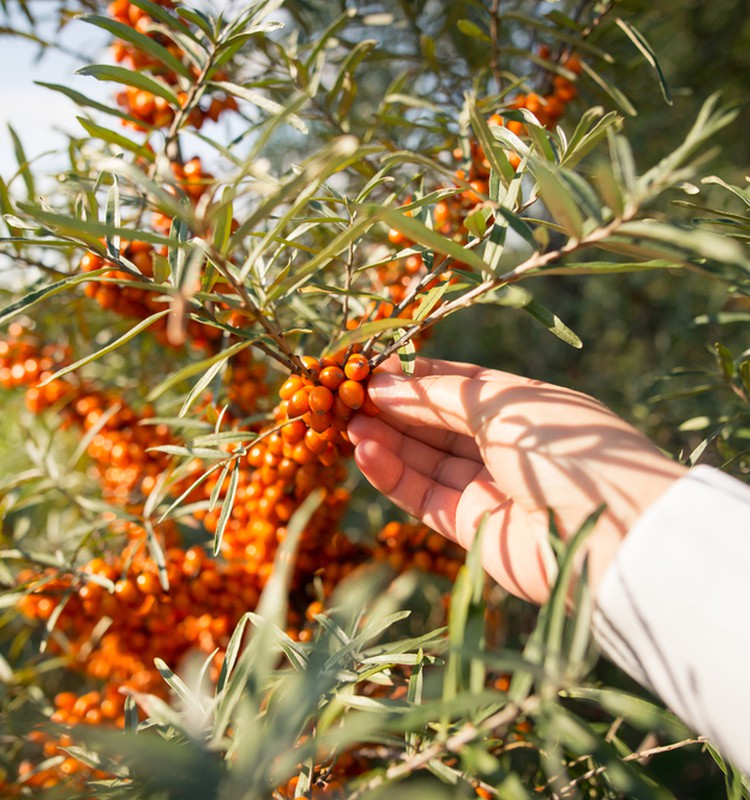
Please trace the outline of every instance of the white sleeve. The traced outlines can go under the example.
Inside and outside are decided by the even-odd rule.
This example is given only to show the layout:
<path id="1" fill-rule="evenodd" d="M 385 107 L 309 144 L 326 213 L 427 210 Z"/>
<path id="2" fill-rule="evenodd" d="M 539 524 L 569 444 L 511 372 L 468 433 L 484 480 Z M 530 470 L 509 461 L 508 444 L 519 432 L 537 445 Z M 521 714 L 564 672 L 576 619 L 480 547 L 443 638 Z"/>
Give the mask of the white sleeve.
<path id="1" fill-rule="evenodd" d="M 698 733 L 706 736 L 735 764 L 750 774 L 750 487 L 714 469 L 699 465 L 681 478 L 641 516 L 624 541 L 599 586 L 594 615 L 594 634 L 604 653 L 640 683 L 655 692 L 669 708 Z"/>

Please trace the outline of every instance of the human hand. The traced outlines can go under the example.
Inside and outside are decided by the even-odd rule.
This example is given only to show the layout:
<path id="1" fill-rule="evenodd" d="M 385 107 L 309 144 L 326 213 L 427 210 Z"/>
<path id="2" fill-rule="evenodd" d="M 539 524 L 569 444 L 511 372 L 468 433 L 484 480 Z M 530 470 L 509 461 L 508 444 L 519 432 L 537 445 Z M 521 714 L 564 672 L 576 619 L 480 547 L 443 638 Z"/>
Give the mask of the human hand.
<path id="1" fill-rule="evenodd" d="M 645 437 L 595 399 L 572 390 L 473 365 L 419 358 L 412 378 L 401 375 L 398 359 L 393 357 L 369 381 L 369 396 L 383 413 L 375 418 L 357 414 L 348 426 L 357 464 L 370 483 L 411 515 L 468 549 L 485 514 L 489 514 L 483 531 L 482 558 L 485 569 L 508 591 L 538 603 L 544 602 L 557 572 L 548 536 L 550 508 L 563 539 L 572 535 L 595 508 L 606 506 L 586 544 L 590 585 L 594 592 L 622 540 L 639 515 L 687 469 L 667 458 Z"/>

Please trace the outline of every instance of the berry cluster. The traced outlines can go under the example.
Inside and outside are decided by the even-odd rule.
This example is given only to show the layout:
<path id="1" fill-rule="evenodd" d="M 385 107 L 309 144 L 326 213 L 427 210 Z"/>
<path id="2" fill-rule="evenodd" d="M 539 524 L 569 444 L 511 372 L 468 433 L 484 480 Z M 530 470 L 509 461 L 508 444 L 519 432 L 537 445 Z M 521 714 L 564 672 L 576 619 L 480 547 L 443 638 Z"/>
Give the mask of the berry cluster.
<path id="1" fill-rule="evenodd" d="M 86 282 L 84 291 L 87 296 L 93 298 L 104 310 L 112 310 L 123 316 L 139 319 L 144 319 L 166 308 L 164 293 L 147 286 L 153 282 L 155 257 L 166 258 L 166 248 L 156 248 L 147 242 L 135 241 L 123 244 L 120 255 L 135 265 L 143 276 L 142 280 L 135 279 L 133 275 L 116 268 L 108 270 L 99 278 Z M 203 324 L 196 320 L 189 320 L 187 334 L 193 346 L 210 350 L 222 336 L 218 328 Z M 82 272 L 92 272 L 106 267 L 108 262 L 104 256 L 88 251 L 81 259 L 80 265 Z M 151 324 L 150 331 L 162 345 L 171 345 L 167 335 L 167 320 L 163 317 Z"/>
<path id="2" fill-rule="evenodd" d="M 257 604 L 260 588 L 255 571 L 239 562 L 227 563 L 211 560 L 201 546 L 185 549 L 175 546 L 166 549 L 164 575 L 169 588 L 165 590 L 156 562 L 144 551 L 145 530 L 130 530 L 131 541 L 122 553 L 94 559 L 81 567 L 74 576 L 58 576 L 51 569 L 41 575 L 32 569 L 19 573 L 19 582 L 30 590 L 19 603 L 19 609 L 27 618 L 47 621 L 56 610 L 59 614 L 51 649 L 66 657 L 71 669 L 99 682 L 101 687 L 78 696 L 70 691 L 56 695 L 51 722 L 71 726 L 82 724 L 123 727 L 125 694 L 131 690 L 167 697 L 166 687 L 153 661 L 158 656 L 175 665 L 189 651 L 198 651 L 206 657 L 218 649 L 211 666 L 214 681 L 218 675 L 230 633 L 243 613 Z M 48 787 L 77 776 L 81 781 L 99 777 L 81 762 L 66 755 L 62 749 L 72 742 L 70 735 L 55 736 L 37 732 L 31 737 L 47 758 L 63 753 L 65 760 L 36 773 L 27 785 Z M 110 622 L 94 645 L 95 633 L 103 618 Z M 160 532 L 167 541 L 177 540 L 174 530 Z"/>
<path id="3" fill-rule="evenodd" d="M 136 71 L 149 71 L 173 88 L 178 88 L 176 95 L 180 107 L 174 107 L 163 97 L 130 85 L 116 96 L 117 103 L 131 116 L 150 127 L 163 128 L 171 125 L 179 109 L 187 106 L 189 96 L 187 92 L 179 89 L 180 82 L 177 74 L 153 55 L 122 40 L 116 40 L 112 47 L 114 60 Z M 152 38 L 173 56 L 186 64 L 196 79 L 199 75 L 197 68 L 186 59 L 184 51 L 172 41 L 154 25 L 154 20 L 142 9 L 128 0 L 114 0 L 107 9 L 110 17 Z M 189 112 L 187 122 L 198 130 L 206 119 L 216 121 L 225 110 L 237 110 L 237 102 L 231 95 L 216 93 L 204 107 L 196 104 Z M 155 0 L 166 9 L 174 8 L 173 0 Z M 215 71 L 213 80 L 225 80 L 227 76 L 223 71 Z M 138 123 L 123 120 L 124 125 L 142 129 Z"/>
<path id="4" fill-rule="evenodd" d="M 465 221 L 486 199 L 489 188 L 490 164 L 479 142 L 475 140 L 470 143 L 468 163 L 454 172 L 459 181 L 454 188 L 466 187 L 437 202 L 433 210 L 433 226 L 436 231 L 459 242 L 465 243 L 469 236 Z M 412 253 L 404 257 L 398 257 L 377 268 L 378 289 L 388 294 L 388 301 L 371 304 L 366 315 L 367 319 L 380 319 L 392 314 L 394 305 L 404 302 L 410 289 L 427 271 L 420 253 Z M 540 124 L 552 130 L 560 120 L 567 104 L 577 96 L 576 84 L 565 77 L 557 75 L 552 82 L 552 91 L 544 96 L 533 92 L 518 94 L 507 107 L 512 110 L 526 109 L 534 114 Z M 506 120 L 498 113 L 489 116 L 488 124 L 504 127 L 518 136 L 526 135 L 526 126 L 517 119 Z M 388 243 L 402 250 L 412 247 L 415 243 L 398 230 L 390 229 L 388 233 Z M 572 54 L 562 64 L 569 72 L 579 75 L 582 69 L 581 61 Z M 409 318 L 419 308 L 420 300 L 416 299 L 399 312 L 399 316 Z M 450 270 L 446 270 L 426 286 L 427 290 L 440 281 L 455 280 Z M 513 168 L 517 170 L 521 159 L 515 152 L 507 152 L 508 160 Z M 452 154 L 459 161 L 464 161 L 464 151 L 458 147 Z M 543 46 L 539 55 L 549 59 L 550 51 Z M 454 264 L 456 268 L 467 269 L 465 264 Z"/>

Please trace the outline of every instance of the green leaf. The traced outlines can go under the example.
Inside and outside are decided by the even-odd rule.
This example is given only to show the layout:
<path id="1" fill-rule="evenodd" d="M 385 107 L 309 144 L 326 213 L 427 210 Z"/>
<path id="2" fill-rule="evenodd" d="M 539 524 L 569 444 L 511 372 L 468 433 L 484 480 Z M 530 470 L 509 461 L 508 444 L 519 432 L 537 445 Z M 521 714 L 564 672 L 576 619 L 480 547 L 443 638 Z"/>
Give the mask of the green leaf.
<path id="1" fill-rule="evenodd" d="M 506 183 L 513 181 L 516 175 L 516 171 L 510 163 L 504 149 L 499 144 L 494 134 L 497 126 L 490 127 L 477 107 L 475 98 L 471 95 L 467 95 L 465 102 L 465 109 L 468 108 L 469 116 L 473 130 L 489 164 L 492 172 L 503 178 Z"/>
<path id="2" fill-rule="evenodd" d="M 383 333 L 406 327 L 410 327 L 414 324 L 412 319 L 395 317 L 370 321 L 352 330 L 345 333 L 326 347 L 324 354 L 335 352 L 348 347 L 354 344 L 366 341 L 373 336 L 377 336 Z"/>
<path id="3" fill-rule="evenodd" d="M 224 351 L 221 358 L 211 365 L 193 387 L 185 398 L 178 414 L 178 418 L 183 418 L 194 402 L 206 389 L 212 381 L 224 367 L 230 356 L 226 355 L 226 351 Z"/>
<path id="4" fill-rule="evenodd" d="M 62 94 L 66 96 L 80 107 L 89 107 L 106 114 L 115 116 L 120 119 L 129 121 L 147 130 L 154 130 L 153 126 L 119 110 L 114 104 L 106 105 L 93 100 L 81 93 L 62 85 L 38 81 L 34 81 L 35 85 L 41 86 Z"/>
<path id="5" fill-rule="evenodd" d="M 482 661 L 466 653 L 481 653 L 484 649 L 484 593 L 485 574 L 481 565 L 482 539 L 486 516 L 480 524 L 467 555 L 466 563 L 460 569 L 451 594 L 448 628 L 451 649 L 444 677 L 442 699 L 448 703 L 467 690 L 473 693 L 481 692 L 484 687 L 484 667 Z"/>
<path id="6" fill-rule="evenodd" d="M 560 165 L 569 168 L 574 166 L 593 150 L 595 146 L 612 132 L 619 130 L 622 125 L 622 117 L 615 111 L 604 114 L 602 107 L 594 107 L 586 111 L 581 117 L 574 131 L 566 145 L 560 160 Z"/>
<path id="7" fill-rule="evenodd" d="M 215 35 L 211 20 L 203 13 L 197 9 L 190 8 L 185 6 L 178 6 L 176 9 L 177 14 L 182 18 L 187 20 L 204 33 L 210 42 L 214 41 Z"/>
<path id="8" fill-rule="evenodd" d="M 190 37 L 194 42 L 198 43 L 199 41 L 195 35 L 182 21 L 179 17 L 163 6 L 149 0 L 131 0 L 133 4 L 148 14 L 151 18 L 160 22 L 170 31 L 174 34 L 179 34 Z"/>
<path id="9" fill-rule="evenodd" d="M 102 126 L 98 125 L 91 120 L 84 117 L 78 116 L 76 119 L 93 139 L 104 141 L 117 146 L 127 151 L 135 153 L 140 157 L 152 163 L 155 157 L 153 151 L 134 141 L 122 134 Z"/>
<path id="10" fill-rule="evenodd" d="M 122 40 L 131 43 L 139 50 L 149 54 L 166 66 L 173 72 L 191 81 L 193 80 L 193 76 L 189 68 L 166 48 L 160 44 L 152 37 L 139 32 L 135 28 L 108 17 L 92 14 L 81 16 L 82 20 L 105 30 Z"/>
<path id="11" fill-rule="evenodd" d="M 641 53 L 650 66 L 654 68 L 657 74 L 659 83 L 664 99 L 669 105 L 673 105 L 671 95 L 664 75 L 653 50 L 651 46 L 642 34 L 633 26 L 620 17 L 616 17 L 615 22 L 624 32 Z"/>
<path id="12" fill-rule="evenodd" d="M 693 263 L 697 260 L 705 259 L 709 261 L 738 266 L 744 270 L 750 271 L 750 262 L 742 245 L 732 239 L 705 231 L 674 224 L 663 223 L 651 220 L 625 222 L 617 228 L 612 240 L 625 240 L 638 245 L 655 246 L 657 252 L 661 251 L 667 255 L 671 254 L 675 260 L 685 263 Z"/>
<path id="13" fill-rule="evenodd" d="M 73 363 L 62 368 L 49 376 L 43 381 L 38 384 L 42 387 L 59 378 L 113 351 L 132 339 L 155 322 L 170 313 L 168 308 L 156 313 L 141 321 L 121 336 L 109 344 Z M 87 273 L 89 276 L 95 273 Z"/>
<path id="14" fill-rule="evenodd" d="M 33 201 L 36 195 L 35 186 L 33 175 L 30 169 L 29 162 L 20 139 L 12 125 L 8 124 L 7 127 L 13 143 L 14 152 L 19 169 L 21 175 L 25 184 L 28 198 Z"/>
<path id="15" fill-rule="evenodd" d="M 618 88 L 603 77 L 600 73 L 595 70 L 584 60 L 581 63 L 583 70 L 591 80 L 601 88 L 622 111 L 631 116 L 637 116 L 637 111 L 626 95 Z"/>
<path id="16" fill-rule="evenodd" d="M 246 612 L 242 616 L 237 623 L 228 642 L 218 679 L 216 687 L 216 697 L 220 696 L 226 686 L 227 681 L 233 670 L 240 652 L 247 624 L 250 618 L 250 614 Z"/>
<path id="17" fill-rule="evenodd" d="M 282 105 L 272 100 L 265 95 L 249 86 L 244 86 L 224 81 L 211 81 L 209 85 L 220 89 L 229 94 L 251 103 L 272 115 L 283 115 L 282 121 L 305 135 L 309 132 L 306 124 L 298 115 L 288 110 Z"/>
<path id="18" fill-rule="evenodd" d="M 569 236 L 575 239 L 580 239 L 583 234 L 584 219 L 573 197 L 570 189 L 561 176 L 560 171 L 553 169 L 545 162 L 535 158 L 531 159 L 532 171 L 537 182 L 539 196 L 545 204 L 553 218 L 565 231 Z"/>
<path id="19" fill-rule="evenodd" d="M 221 549 L 221 544 L 224 532 L 232 511 L 237 491 L 240 472 L 239 467 L 241 459 L 237 458 L 230 476 L 230 480 L 226 495 L 224 498 L 221 513 L 217 525 L 214 537 L 213 548 L 213 552 L 214 556 L 218 556 Z"/>
<path id="20" fill-rule="evenodd" d="M 101 238 L 119 235 L 130 240 L 133 236 L 133 228 L 116 228 L 91 219 L 84 220 L 45 210 L 35 205 L 23 202 L 18 204 L 19 209 L 31 218 L 40 222 L 43 226 L 56 231 L 58 235 L 65 236 L 78 240 L 88 248 L 98 253 L 102 252 Z M 156 244 L 169 244 L 170 240 L 163 235 L 146 230 L 138 230 L 138 236 L 140 240 Z M 87 275 L 94 275 L 93 271 Z"/>
<path id="21" fill-rule="evenodd" d="M 432 250 L 443 254 L 457 261 L 480 271 L 487 271 L 487 266 L 480 256 L 473 250 L 465 247 L 446 237 L 430 229 L 416 218 L 407 216 L 396 209 L 371 205 L 360 207 L 371 219 L 376 218 L 381 220 L 410 239 Z"/>
<path id="22" fill-rule="evenodd" d="M 730 350 L 719 342 L 715 342 L 714 347 L 716 357 L 724 377 L 727 382 L 731 383 L 736 373 L 735 363 Z"/>
<path id="23" fill-rule="evenodd" d="M 689 738 L 691 732 L 689 728 L 670 712 L 643 698 L 620 689 L 585 687 L 574 687 L 564 691 L 565 696 L 588 701 L 597 707 L 605 710 L 615 718 L 621 717 L 641 730 L 646 731 L 657 730 L 676 740 Z"/>
<path id="24" fill-rule="evenodd" d="M 151 77 L 144 73 L 131 70 L 118 66 L 101 64 L 87 66 L 77 70 L 76 74 L 93 77 L 101 81 L 115 82 L 140 89 L 167 100 L 174 107 L 179 109 L 180 105 L 177 95 L 166 83 Z"/>
<path id="25" fill-rule="evenodd" d="M 293 270 L 286 276 L 280 275 L 268 291 L 268 301 L 273 301 L 296 290 L 313 275 L 328 265 L 342 253 L 348 249 L 349 244 L 357 240 L 373 227 L 374 223 L 373 219 L 359 219 L 353 225 L 339 234 L 326 245 L 312 258 L 307 261 L 299 268 Z"/>
<path id="26" fill-rule="evenodd" d="M 571 594 L 572 583 L 576 577 L 574 573 L 577 562 L 577 554 L 590 535 L 604 508 L 600 506 L 584 522 L 579 529 L 565 545 L 559 568 L 559 572 L 547 603 L 544 618 L 544 632 L 543 639 L 545 650 L 545 668 L 549 675 L 556 675 L 563 667 L 561 660 L 563 656 L 563 638 L 568 619 L 568 611 L 567 604 Z"/>
<path id="27" fill-rule="evenodd" d="M 11 304 L 0 310 L 0 326 L 13 317 L 28 310 L 32 306 L 41 301 L 75 285 L 92 280 L 111 270 L 108 266 L 91 272 L 71 276 L 54 283 L 33 291 Z"/>
<path id="28" fill-rule="evenodd" d="M 397 353 L 402 371 L 406 375 L 413 375 L 416 361 L 416 348 L 413 339 L 409 339 L 397 349 Z M 397 328 L 394 333 L 394 341 L 397 341 L 406 335 L 407 331 L 402 328 Z"/>
<path id="29" fill-rule="evenodd" d="M 491 44 L 492 40 L 488 34 L 474 22 L 463 17 L 456 22 L 456 26 L 459 31 L 466 36 Z"/>
<path id="30" fill-rule="evenodd" d="M 160 675 L 180 699 L 186 708 L 191 709 L 195 706 L 197 699 L 184 682 L 178 675 L 174 673 L 162 659 L 157 657 L 153 662 Z"/>
<path id="31" fill-rule="evenodd" d="M 236 343 L 224 349 L 205 359 L 188 364 L 169 376 L 152 390 L 146 400 L 151 403 L 170 389 L 187 379 L 202 372 L 218 361 L 223 361 L 232 357 L 252 344 L 255 340 L 245 340 Z"/>

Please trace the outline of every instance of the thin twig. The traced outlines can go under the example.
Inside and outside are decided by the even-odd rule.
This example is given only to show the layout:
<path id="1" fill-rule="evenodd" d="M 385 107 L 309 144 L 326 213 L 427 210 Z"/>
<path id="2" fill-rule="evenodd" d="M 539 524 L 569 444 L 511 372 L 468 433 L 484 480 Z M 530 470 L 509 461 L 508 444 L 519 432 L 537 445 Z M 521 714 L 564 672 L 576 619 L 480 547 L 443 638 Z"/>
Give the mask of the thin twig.
<path id="1" fill-rule="evenodd" d="M 621 762 L 641 761 L 654 755 L 673 751 L 690 745 L 703 743 L 707 741 L 705 737 L 700 736 L 665 745 L 657 746 L 632 753 L 622 758 Z M 579 784 L 584 782 L 603 773 L 608 769 L 608 765 L 600 765 L 575 778 L 551 796 L 552 800 L 557 800 L 570 795 Z M 554 777 L 546 784 L 549 786 Z"/>
<path id="2" fill-rule="evenodd" d="M 490 16 L 489 27 L 490 35 L 492 42 L 492 52 L 489 64 L 498 93 L 502 91 L 503 81 L 500 65 L 499 28 L 499 18 L 500 0 L 492 0 L 492 4 L 489 12 Z"/>
<path id="3" fill-rule="evenodd" d="M 491 731 L 505 730 L 517 717 L 533 712 L 541 702 L 539 696 L 531 695 L 519 703 L 511 703 L 478 725 L 467 723 L 454 734 L 445 740 L 438 740 L 401 762 L 390 766 L 384 773 L 377 775 L 369 781 L 361 785 L 349 795 L 349 800 L 357 800 L 365 794 L 387 782 L 400 780 L 421 769 L 434 759 L 447 752 L 458 752 L 471 742 Z"/>
<path id="4" fill-rule="evenodd" d="M 631 209 L 628 214 L 618 218 L 605 226 L 580 239 L 570 239 L 562 248 L 545 252 L 536 252 L 522 263 L 502 275 L 489 277 L 456 299 L 439 306 L 423 319 L 408 327 L 402 336 L 374 357 L 371 361 L 373 367 L 377 366 L 418 334 L 448 315 L 473 304 L 476 299 L 493 290 L 519 281 L 525 277 L 579 250 L 597 243 L 612 235 L 621 224 L 632 218 L 637 209 Z"/>

